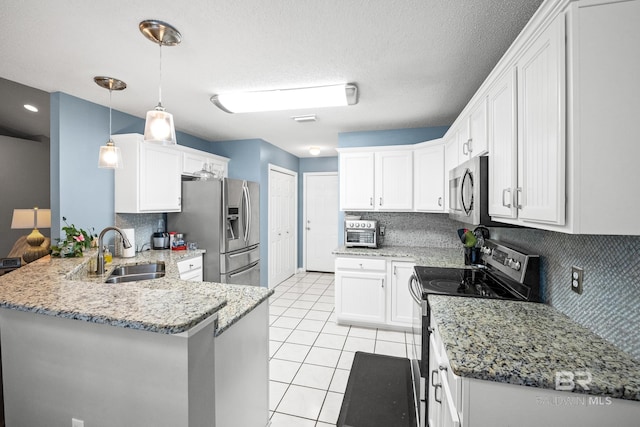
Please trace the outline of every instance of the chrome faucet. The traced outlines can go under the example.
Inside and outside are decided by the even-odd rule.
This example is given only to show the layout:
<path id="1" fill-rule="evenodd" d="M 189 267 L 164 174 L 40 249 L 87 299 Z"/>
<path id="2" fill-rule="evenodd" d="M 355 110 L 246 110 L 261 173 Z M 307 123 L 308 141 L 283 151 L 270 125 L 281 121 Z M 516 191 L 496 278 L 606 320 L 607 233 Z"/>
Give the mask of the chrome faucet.
<path id="1" fill-rule="evenodd" d="M 120 234 L 123 240 L 123 246 L 126 250 L 132 246 L 130 242 L 124 233 L 120 228 L 113 226 L 108 226 L 101 231 L 98 238 L 98 248 L 97 267 L 96 274 L 104 274 L 105 268 L 104 255 L 103 242 L 103 238 L 106 232 L 110 230 L 113 230 Z"/>

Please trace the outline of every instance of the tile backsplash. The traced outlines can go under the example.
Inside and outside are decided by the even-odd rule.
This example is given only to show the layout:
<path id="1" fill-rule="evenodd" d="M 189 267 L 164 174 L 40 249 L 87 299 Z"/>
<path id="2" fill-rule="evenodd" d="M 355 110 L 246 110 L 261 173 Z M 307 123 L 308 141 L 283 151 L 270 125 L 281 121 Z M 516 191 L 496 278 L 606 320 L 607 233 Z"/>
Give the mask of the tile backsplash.
<path id="1" fill-rule="evenodd" d="M 145 249 L 152 249 L 152 237 L 154 232 L 156 232 L 159 220 L 164 220 L 166 225 L 166 214 L 159 213 L 145 214 L 135 214 L 117 213 L 115 221 L 116 226 L 122 228 L 134 228 L 136 251 L 140 251 L 146 243 Z"/>
<path id="2" fill-rule="evenodd" d="M 541 254 L 541 269 L 542 291 L 546 302 L 578 323 L 584 326 L 628 353 L 640 361 L 640 236 L 582 235 L 573 235 L 526 228 L 507 228 L 491 227 L 491 238 L 511 244 L 533 254 Z M 471 226 L 449 219 L 447 214 L 360 212 L 348 212 L 369 219 L 375 219 L 387 228 L 383 245 L 430 247 L 462 247 L 455 230 Z M 583 293 L 579 295 L 571 290 L 571 266 L 576 266 L 584 269 Z"/>

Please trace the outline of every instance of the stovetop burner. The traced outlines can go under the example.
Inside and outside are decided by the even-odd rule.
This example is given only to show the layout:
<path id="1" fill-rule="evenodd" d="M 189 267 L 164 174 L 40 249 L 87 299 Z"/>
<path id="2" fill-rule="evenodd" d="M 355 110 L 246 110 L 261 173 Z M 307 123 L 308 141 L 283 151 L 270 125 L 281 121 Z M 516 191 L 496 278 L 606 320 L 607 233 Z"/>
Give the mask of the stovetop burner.
<path id="1" fill-rule="evenodd" d="M 487 238 L 481 252 L 482 265 L 470 266 L 466 268 L 447 268 L 414 266 L 414 274 L 418 282 L 422 286 L 423 300 L 429 294 L 517 300 L 534 301 L 539 301 L 539 257 L 535 255 L 528 255 L 514 248 L 509 247 Z"/>

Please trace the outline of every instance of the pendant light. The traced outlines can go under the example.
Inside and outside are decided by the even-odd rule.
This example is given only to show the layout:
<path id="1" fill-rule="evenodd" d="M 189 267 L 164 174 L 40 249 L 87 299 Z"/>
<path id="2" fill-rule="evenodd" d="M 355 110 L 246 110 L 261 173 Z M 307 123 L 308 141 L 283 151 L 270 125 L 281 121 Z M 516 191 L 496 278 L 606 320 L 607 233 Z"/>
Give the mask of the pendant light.
<path id="1" fill-rule="evenodd" d="M 109 138 L 106 145 L 100 147 L 98 167 L 100 168 L 115 169 L 122 168 L 123 165 L 122 156 L 120 148 L 116 147 L 111 137 L 112 129 L 112 120 L 111 95 L 114 90 L 119 91 L 123 90 L 127 87 L 125 82 L 111 77 L 98 76 L 94 78 L 95 83 L 101 87 L 109 90 Z"/>
<path id="2" fill-rule="evenodd" d="M 162 105 L 161 99 L 162 63 L 162 46 L 175 46 L 181 42 L 182 37 L 179 31 L 171 25 L 161 21 L 153 20 L 146 20 L 139 23 L 139 29 L 146 38 L 160 46 L 160 64 L 159 101 L 155 109 L 147 112 L 144 133 L 144 142 L 155 143 L 165 145 L 176 145 L 176 141 L 175 128 L 172 114 L 168 113 Z"/>

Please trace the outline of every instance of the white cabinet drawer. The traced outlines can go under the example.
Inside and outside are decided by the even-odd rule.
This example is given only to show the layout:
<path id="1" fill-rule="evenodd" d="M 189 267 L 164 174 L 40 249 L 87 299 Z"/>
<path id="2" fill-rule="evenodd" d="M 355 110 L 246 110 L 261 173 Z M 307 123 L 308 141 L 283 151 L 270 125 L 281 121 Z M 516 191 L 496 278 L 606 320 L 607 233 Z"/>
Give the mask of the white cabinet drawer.
<path id="1" fill-rule="evenodd" d="M 336 258 L 335 265 L 336 269 L 364 270 L 375 271 L 386 271 L 386 260 L 382 259 L 358 258 Z"/>
<path id="2" fill-rule="evenodd" d="M 176 263 L 178 266 L 178 272 L 182 280 L 187 280 L 202 281 L 202 255 L 198 255 L 200 256 L 185 259 Z"/>

